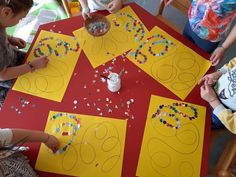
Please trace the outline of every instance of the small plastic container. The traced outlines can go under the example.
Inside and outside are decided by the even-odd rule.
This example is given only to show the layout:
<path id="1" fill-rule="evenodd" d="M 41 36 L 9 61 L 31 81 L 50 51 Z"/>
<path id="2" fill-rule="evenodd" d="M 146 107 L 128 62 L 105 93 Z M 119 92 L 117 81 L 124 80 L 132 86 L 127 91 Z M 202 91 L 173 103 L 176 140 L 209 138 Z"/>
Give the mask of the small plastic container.
<path id="1" fill-rule="evenodd" d="M 112 92 L 116 92 L 120 90 L 121 86 L 121 80 L 118 74 L 116 73 L 110 73 L 108 77 L 110 79 L 107 79 L 107 83 L 108 89 Z"/>

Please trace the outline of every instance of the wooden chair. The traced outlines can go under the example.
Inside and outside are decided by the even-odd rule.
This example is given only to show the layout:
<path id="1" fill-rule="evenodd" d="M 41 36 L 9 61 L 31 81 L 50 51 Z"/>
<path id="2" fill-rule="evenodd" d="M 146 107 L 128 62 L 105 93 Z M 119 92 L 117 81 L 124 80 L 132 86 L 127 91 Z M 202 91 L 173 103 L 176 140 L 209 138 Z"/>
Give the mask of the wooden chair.
<path id="1" fill-rule="evenodd" d="M 163 12 L 165 8 L 164 0 L 160 0 L 160 3 L 158 11 L 156 17 L 157 18 L 172 28 L 176 31 L 181 34 L 182 33 L 180 29 L 176 27 L 176 26 L 163 16 Z M 190 7 L 191 3 L 189 0 L 173 0 L 173 1 L 170 5 L 174 7 L 185 15 L 187 15 L 189 7 Z"/>
<path id="2" fill-rule="evenodd" d="M 67 0 L 61 0 L 61 2 L 68 17 L 71 17 L 81 15 L 80 9 L 80 5 L 79 2 L 70 2 Z"/>
<path id="3" fill-rule="evenodd" d="M 226 145 L 226 146 L 218 161 L 216 166 L 215 173 L 220 177 L 236 177 L 236 135 L 232 135 L 230 139 Z"/>

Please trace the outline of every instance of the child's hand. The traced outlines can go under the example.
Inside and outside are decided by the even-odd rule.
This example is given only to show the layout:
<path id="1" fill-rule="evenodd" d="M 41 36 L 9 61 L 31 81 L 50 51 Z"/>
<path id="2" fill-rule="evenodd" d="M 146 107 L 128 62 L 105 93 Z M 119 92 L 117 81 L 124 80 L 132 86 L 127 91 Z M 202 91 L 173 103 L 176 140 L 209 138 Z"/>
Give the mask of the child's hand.
<path id="1" fill-rule="evenodd" d="M 213 108 L 217 107 L 220 103 L 220 102 L 215 92 L 211 86 L 207 84 L 205 84 L 200 87 L 200 92 L 201 98 L 208 102 Z"/>
<path id="2" fill-rule="evenodd" d="M 37 57 L 39 58 L 35 58 L 32 62 L 31 60 L 31 63 L 35 69 L 38 69 L 46 67 L 48 62 L 49 62 L 49 59 L 45 57 Z"/>
<path id="3" fill-rule="evenodd" d="M 199 80 L 198 84 L 200 84 L 204 82 L 206 84 L 210 85 L 214 85 L 219 78 L 222 74 L 220 71 L 215 72 L 210 74 L 205 75 L 204 77 Z"/>
<path id="4" fill-rule="evenodd" d="M 9 37 L 8 39 L 11 45 L 16 46 L 20 49 L 25 48 L 26 47 L 26 43 L 23 39 L 16 37 Z"/>
<path id="5" fill-rule="evenodd" d="M 216 66 L 221 60 L 223 57 L 226 50 L 224 47 L 217 47 L 212 54 L 210 58 L 211 62 L 212 62 L 212 66 Z"/>
<path id="6" fill-rule="evenodd" d="M 59 148 L 60 144 L 58 140 L 55 136 L 48 134 L 49 137 L 48 138 L 47 142 L 45 142 L 45 145 L 53 151 L 54 154 Z"/>
<path id="7" fill-rule="evenodd" d="M 91 18 L 90 11 L 89 7 L 85 7 L 83 8 L 82 9 L 82 16 L 84 20 L 89 19 L 87 18 Z"/>
<path id="8" fill-rule="evenodd" d="M 122 6 L 122 0 L 114 0 L 110 2 L 107 6 L 108 9 L 107 9 L 110 13 L 114 13 L 118 11 Z"/>
<path id="9" fill-rule="evenodd" d="M 166 5 L 164 6 L 167 6 L 172 3 L 173 0 L 164 0 L 164 4 Z M 163 1 L 163 0 L 160 0 L 162 1 Z"/>

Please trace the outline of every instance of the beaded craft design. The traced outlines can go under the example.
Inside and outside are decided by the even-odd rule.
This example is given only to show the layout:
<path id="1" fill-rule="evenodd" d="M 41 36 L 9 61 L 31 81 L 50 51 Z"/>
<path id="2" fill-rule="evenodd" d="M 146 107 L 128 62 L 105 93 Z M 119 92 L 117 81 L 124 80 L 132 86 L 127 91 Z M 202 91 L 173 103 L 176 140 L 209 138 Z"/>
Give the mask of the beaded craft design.
<path id="1" fill-rule="evenodd" d="M 168 41 L 163 35 L 157 34 L 158 35 L 154 35 L 148 38 L 143 42 L 142 42 L 136 50 L 136 51 L 130 53 L 131 56 L 134 55 L 135 59 L 139 64 L 143 64 L 146 63 L 147 59 L 147 56 L 141 52 L 141 50 L 150 40 L 155 39 L 161 39 L 156 41 L 152 42 L 148 48 L 148 52 L 153 56 L 161 56 L 165 55 L 168 51 L 170 46 L 177 46 L 172 41 Z M 165 45 L 165 49 L 162 51 L 158 53 L 155 53 L 152 49 L 154 45 L 160 45 L 163 44 Z M 142 59 L 139 59 L 138 56 L 141 55 Z"/>
<path id="2" fill-rule="evenodd" d="M 117 21 L 117 20 L 119 17 L 120 16 L 124 16 L 130 19 L 131 21 L 131 23 L 126 23 L 125 27 L 126 31 L 130 32 L 135 30 L 137 26 L 138 26 L 138 27 L 135 34 L 134 35 L 135 40 L 137 41 L 141 41 L 144 37 L 145 33 L 144 26 L 142 22 L 137 20 L 129 14 L 124 13 L 120 13 L 116 15 L 116 16 L 113 20 L 114 25 L 117 27 L 121 26 L 120 25 Z"/>
<path id="3" fill-rule="evenodd" d="M 67 117 L 70 121 L 66 122 L 63 122 L 56 127 L 54 131 L 56 133 L 58 133 L 62 135 L 62 136 L 66 136 L 71 137 L 69 141 L 66 145 L 59 149 L 58 150 L 56 153 L 61 154 L 66 151 L 69 146 L 73 144 L 74 140 L 75 137 L 81 125 L 80 124 L 80 120 L 75 115 L 64 113 L 58 113 L 54 115 L 49 119 L 52 121 L 56 120 L 63 117 Z M 64 131 L 65 127 L 68 127 L 70 131 Z M 70 122 L 73 121 L 74 123 Z"/>
<path id="4" fill-rule="evenodd" d="M 54 37 L 48 37 L 41 39 L 36 47 L 33 52 L 33 53 L 35 57 L 39 57 L 43 56 L 48 57 L 52 55 L 53 54 L 58 57 L 65 55 L 67 55 L 69 51 L 77 52 L 79 50 L 80 46 L 78 42 L 76 42 L 76 47 L 74 48 L 70 47 L 70 45 L 69 43 L 58 38 L 54 39 Z M 50 40 L 56 40 L 57 42 L 56 46 L 54 48 L 50 45 L 44 42 Z M 45 46 L 47 49 L 47 53 L 42 51 L 42 49 L 41 48 Z M 62 53 L 62 48 L 64 48 L 64 53 Z"/>
<path id="5" fill-rule="evenodd" d="M 180 120 L 177 116 L 178 114 L 180 117 L 187 118 L 190 120 L 193 120 L 197 118 L 198 116 L 198 112 L 196 108 L 191 105 L 190 105 L 186 103 L 179 103 L 175 102 L 177 103 L 172 103 L 172 105 L 159 105 L 158 109 L 157 110 L 152 116 L 152 118 L 158 118 L 160 122 L 161 123 L 165 125 L 170 128 L 178 129 L 181 127 Z M 177 107 L 184 107 L 189 108 L 192 112 L 193 113 L 192 115 L 188 115 L 183 112 L 179 111 Z M 167 122 L 164 118 L 165 117 L 169 117 L 173 118 L 176 122 L 176 125 L 173 125 Z M 167 110 L 170 110 L 168 113 Z M 170 112 L 171 110 L 171 114 Z"/>

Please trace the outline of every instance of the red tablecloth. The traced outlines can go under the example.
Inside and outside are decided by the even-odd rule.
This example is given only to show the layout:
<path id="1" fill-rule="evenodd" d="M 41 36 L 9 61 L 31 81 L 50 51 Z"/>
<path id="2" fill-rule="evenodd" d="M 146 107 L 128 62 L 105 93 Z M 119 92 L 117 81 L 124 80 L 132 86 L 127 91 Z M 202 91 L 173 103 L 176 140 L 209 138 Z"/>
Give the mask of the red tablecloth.
<path id="1" fill-rule="evenodd" d="M 8 127 L 15 128 L 24 128 L 38 130 L 44 130 L 49 110 L 92 115 L 98 115 L 97 108 L 101 108 L 102 116 L 128 119 L 124 157 L 122 173 L 122 177 L 133 177 L 135 176 L 142 140 L 147 114 L 151 94 L 179 100 L 173 93 L 157 82 L 124 57 L 120 56 L 115 61 L 111 61 L 100 67 L 93 69 L 85 55 L 82 51 L 74 71 L 63 99 L 61 103 L 48 100 L 21 93 L 16 91 L 10 91 L 4 105 L 3 109 L 0 113 L 0 124 L 2 128 Z M 136 4 L 129 4 L 150 31 L 154 26 L 158 26 L 177 39 L 191 48 L 204 57 L 208 58 L 208 55 L 202 51 L 182 36 L 158 20 Z M 68 19 L 51 23 L 41 26 L 36 35 L 37 36 L 40 30 L 51 30 L 72 36 L 72 32 L 83 26 L 83 20 L 81 16 Z M 114 68 L 111 70 L 119 72 L 123 67 L 127 72 L 122 77 L 122 88 L 119 93 L 112 93 L 107 90 L 106 84 L 101 82 L 99 74 L 110 67 Z M 210 111 L 212 110 L 207 109 L 207 113 L 203 154 L 202 163 L 201 176 L 207 175 L 208 165 L 209 138 L 210 132 Z M 196 86 L 184 101 L 206 106 L 208 105 L 201 99 L 199 91 L 199 86 Z M 40 144 L 30 144 L 31 149 L 27 153 L 33 167 L 36 161 Z M 125 115 L 126 107 L 126 102 L 131 99 L 134 99 L 135 103 L 130 106 L 130 116 Z M 39 172 L 41 177 L 64 176 L 66 175 L 61 175 Z M 109 113 L 105 107 L 107 103 L 112 106 L 112 113 Z M 21 101 L 23 99 L 30 102 L 23 108 Z M 74 100 L 78 101 L 77 108 L 75 108 Z M 19 109 L 20 114 L 14 109 Z M 100 13 L 108 14 L 105 11 Z M 114 107 L 117 105 L 118 109 Z"/>

